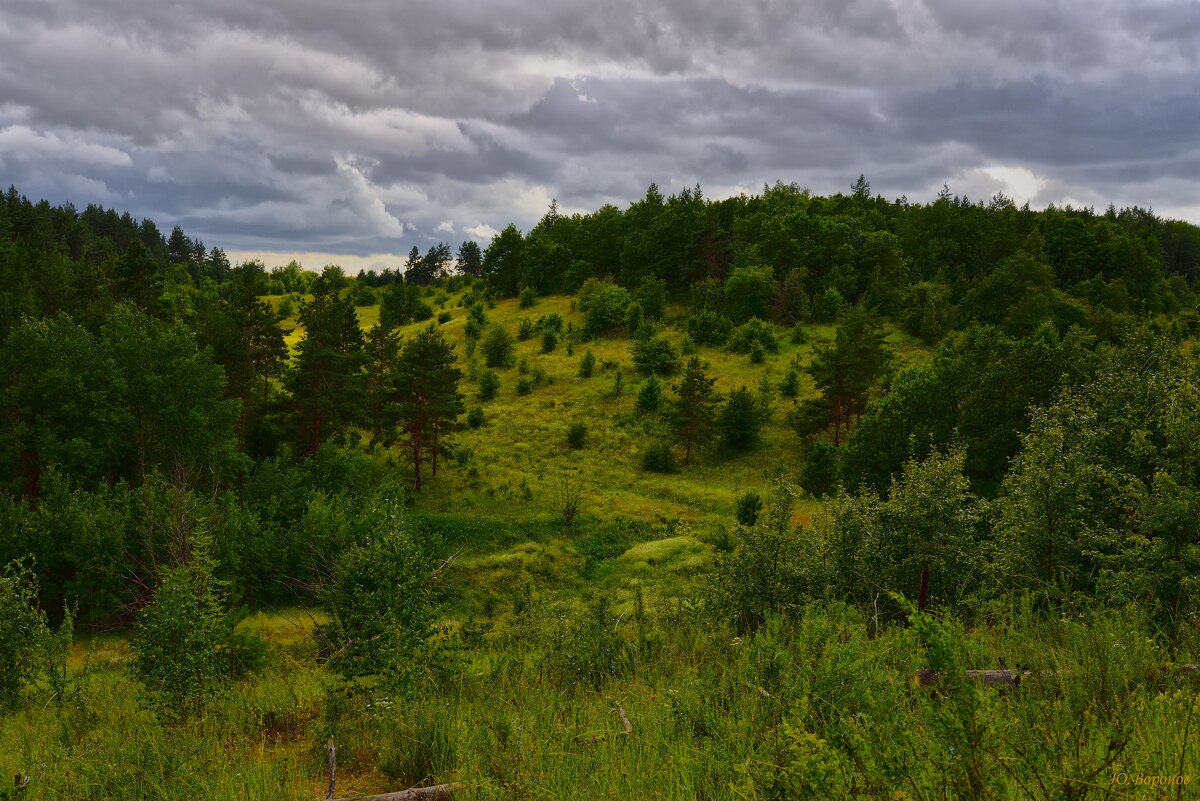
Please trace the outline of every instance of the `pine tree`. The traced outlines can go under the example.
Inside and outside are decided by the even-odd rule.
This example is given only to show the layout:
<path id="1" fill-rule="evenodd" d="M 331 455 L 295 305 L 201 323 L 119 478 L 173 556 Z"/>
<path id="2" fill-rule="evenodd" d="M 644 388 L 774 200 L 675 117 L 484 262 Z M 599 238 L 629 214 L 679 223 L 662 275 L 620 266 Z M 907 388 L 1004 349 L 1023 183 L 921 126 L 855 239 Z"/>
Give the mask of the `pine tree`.
<path id="1" fill-rule="evenodd" d="M 801 433 L 812 434 L 832 427 L 834 446 L 840 444 L 841 434 L 865 409 L 870 389 L 883 374 L 889 358 L 884 342 L 884 333 L 878 320 L 862 307 L 853 307 L 843 314 L 838 325 L 833 345 L 818 348 L 814 360 L 808 369 L 822 395 L 801 405 L 797 411 L 796 424 Z"/>
<path id="2" fill-rule="evenodd" d="M 453 346 L 434 325 L 429 325 L 404 345 L 394 376 L 396 388 L 396 412 L 399 423 L 408 440 L 414 468 L 414 490 L 421 490 L 423 457 L 428 452 L 431 458 L 433 476 L 437 474 L 437 458 L 440 439 L 455 426 L 465 407 L 458 385 L 463 373 L 454 366 L 455 355 Z"/>
<path id="3" fill-rule="evenodd" d="M 698 357 L 691 357 L 678 384 L 673 387 L 676 395 L 672 411 L 673 423 L 678 438 L 685 449 L 684 465 L 689 464 L 693 448 L 708 441 L 712 435 L 716 405 L 718 401 L 714 379 L 707 376 L 706 367 Z"/>
<path id="4" fill-rule="evenodd" d="M 324 442 L 356 421 L 362 408 L 363 368 L 365 361 L 364 341 L 355 308 L 350 300 L 342 297 L 335 291 L 325 291 L 300 307 L 299 320 L 306 333 L 299 345 L 295 366 L 287 382 L 294 399 L 296 416 L 303 427 L 304 455 L 314 455 Z"/>
<path id="5" fill-rule="evenodd" d="M 396 397 L 395 370 L 399 355 L 401 338 L 399 332 L 377 324 L 368 331 L 366 338 L 366 375 L 365 388 L 366 408 L 372 431 L 371 444 L 384 443 L 386 434 L 390 434 L 395 425 L 395 410 L 390 401 Z"/>

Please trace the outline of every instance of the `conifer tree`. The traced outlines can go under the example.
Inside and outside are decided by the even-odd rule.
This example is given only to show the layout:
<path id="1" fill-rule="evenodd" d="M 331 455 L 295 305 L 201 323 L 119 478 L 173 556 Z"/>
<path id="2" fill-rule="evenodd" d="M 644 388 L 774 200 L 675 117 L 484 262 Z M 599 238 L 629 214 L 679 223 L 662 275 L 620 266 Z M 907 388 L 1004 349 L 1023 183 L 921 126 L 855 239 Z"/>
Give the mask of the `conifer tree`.
<path id="1" fill-rule="evenodd" d="M 414 490 L 420 491 L 422 483 L 422 467 L 425 454 L 430 454 L 433 476 L 437 471 L 437 455 L 441 438 L 456 425 L 465 408 L 463 397 L 458 388 L 463 373 L 453 365 L 456 359 L 453 346 L 433 324 L 405 343 L 393 379 L 396 385 L 397 417 L 410 446 L 414 472 Z"/>
<path id="2" fill-rule="evenodd" d="M 712 434 L 716 407 L 718 400 L 715 388 L 715 378 L 708 377 L 705 366 L 698 357 L 691 357 L 678 384 L 673 387 L 676 395 L 672 411 L 673 424 L 678 438 L 685 450 L 684 465 L 689 464 L 693 448 L 708 441 Z"/>

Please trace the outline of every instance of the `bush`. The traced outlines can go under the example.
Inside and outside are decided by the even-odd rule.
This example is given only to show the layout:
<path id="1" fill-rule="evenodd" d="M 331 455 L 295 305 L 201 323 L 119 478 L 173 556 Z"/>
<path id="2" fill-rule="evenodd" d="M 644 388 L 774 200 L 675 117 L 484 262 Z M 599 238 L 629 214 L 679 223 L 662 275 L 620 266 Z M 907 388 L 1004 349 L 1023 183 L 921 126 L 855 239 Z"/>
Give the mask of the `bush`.
<path id="1" fill-rule="evenodd" d="M 420 539 L 398 500 L 385 496 L 378 498 L 366 514 L 364 522 L 365 540 L 344 550 L 333 567 L 332 576 L 318 593 L 322 605 L 329 616 L 329 622 L 321 626 L 317 635 L 331 653 L 328 665 L 349 683 L 372 677 L 391 690 L 402 687 L 421 666 L 433 620 L 433 604 L 430 583 L 432 565 L 418 544 Z"/>
<path id="2" fill-rule="evenodd" d="M 638 412 L 647 413 L 656 411 L 661 407 L 663 400 L 662 382 L 652 374 L 641 386 L 636 397 L 635 407 Z"/>
<path id="3" fill-rule="evenodd" d="M 452 318 L 451 312 L 443 312 L 438 315 L 437 320 L 439 324 L 445 324 L 449 322 Z"/>
<path id="4" fill-rule="evenodd" d="M 582 449 L 585 444 L 588 431 L 587 425 L 582 422 L 574 422 L 568 427 L 566 439 L 570 448 L 577 450 Z"/>
<path id="5" fill-rule="evenodd" d="M 558 340 L 556 334 L 552 331 L 547 330 L 543 334 L 541 351 L 545 354 L 553 352 L 558 344 Z"/>
<path id="6" fill-rule="evenodd" d="M 552 332 L 557 335 L 562 335 L 564 327 L 564 321 L 561 315 L 557 312 L 553 312 L 548 315 L 544 315 L 537 320 L 537 329 L 544 332 Z"/>
<path id="7" fill-rule="evenodd" d="M 503 368 L 511 365 L 514 357 L 515 345 L 512 335 L 500 325 L 492 324 L 487 327 L 481 340 L 480 347 L 483 352 L 486 366 L 490 368 Z"/>
<path id="8" fill-rule="evenodd" d="M 528 318 L 523 318 L 518 322 L 516 336 L 519 341 L 526 341 L 532 338 L 536 331 L 536 327 L 532 320 Z"/>
<path id="9" fill-rule="evenodd" d="M 633 359 L 639 371 L 644 374 L 659 375 L 669 375 L 677 371 L 679 367 L 679 356 L 672 344 L 665 337 L 654 335 L 635 342 L 633 349 Z"/>
<path id="10" fill-rule="evenodd" d="M 465 334 L 468 341 L 478 339 L 483 332 L 487 324 L 487 314 L 482 304 L 473 301 L 469 309 L 465 325 Z"/>
<path id="11" fill-rule="evenodd" d="M 707 309 L 703 309 L 690 313 L 685 324 L 688 336 L 697 344 L 715 347 L 723 346 L 729 338 L 733 326 L 729 318 Z"/>
<path id="12" fill-rule="evenodd" d="M 644 317 L 642 306 L 635 301 L 630 303 L 626 310 L 626 329 L 631 336 L 635 335 L 643 325 Z"/>
<path id="13" fill-rule="evenodd" d="M 480 401 L 484 402 L 492 400 L 496 397 L 500 389 L 501 381 L 499 374 L 495 371 L 490 369 L 484 369 L 479 376 L 479 392 L 478 396 Z"/>
<path id="14" fill-rule="evenodd" d="M 807 333 L 802 323 L 796 323 L 791 329 L 789 339 L 792 344 L 805 344 L 808 340 Z"/>
<path id="15" fill-rule="evenodd" d="M 790 367 L 781 382 L 779 386 L 780 395 L 785 398 L 792 399 L 798 398 L 801 388 L 801 381 L 799 371 L 794 367 Z"/>
<path id="16" fill-rule="evenodd" d="M 736 508 L 736 520 L 741 525 L 749 527 L 755 525 L 763 505 L 762 497 L 759 494 L 751 492 L 744 495 L 738 498 Z"/>
<path id="17" fill-rule="evenodd" d="M 590 347 L 581 358 L 579 368 L 579 377 L 584 378 L 590 378 L 593 374 L 596 362 L 596 358 Z"/>
<path id="18" fill-rule="evenodd" d="M 585 335 L 591 337 L 612 331 L 622 326 L 625 321 L 625 313 L 631 301 L 628 291 L 609 282 L 590 277 L 583 285 L 578 294 L 579 305 L 585 314 Z"/>
<path id="19" fill-rule="evenodd" d="M 529 375 L 524 375 L 519 378 L 516 387 L 516 394 L 519 396 L 526 396 L 532 393 L 535 386 L 535 380 L 533 376 Z"/>
<path id="20" fill-rule="evenodd" d="M 48 641 L 49 631 L 44 613 L 37 608 L 38 584 L 33 572 L 23 562 L 15 562 L 6 566 L 0 574 L 0 711 L 12 710 L 19 706 L 25 688 L 33 682 L 39 671 L 39 659 L 43 645 Z"/>
<path id="21" fill-rule="evenodd" d="M 649 472 L 662 473 L 673 473 L 678 470 L 678 466 L 673 449 L 670 443 L 660 441 L 653 443 L 644 450 L 642 457 L 642 469 Z"/>
<path id="22" fill-rule="evenodd" d="M 535 290 L 531 287 L 524 287 L 519 294 L 519 306 L 523 309 L 533 307 L 537 301 L 537 295 Z"/>
<path id="23" fill-rule="evenodd" d="M 752 354 L 757 347 L 766 352 L 775 353 L 779 351 L 779 343 L 772 326 L 762 320 L 754 318 L 736 329 L 730 336 L 728 343 L 729 350 L 736 353 Z"/>
<path id="24" fill-rule="evenodd" d="M 190 539 L 191 553 L 189 562 L 165 572 L 150 602 L 141 612 L 136 622 L 130 644 L 134 657 L 134 673 L 144 686 L 152 705 L 166 717 L 183 717 L 199 711 L 207 701 L 220 690 L 228 679 L 228 664 L 222 653 L 226 628 L 226 586 L 214 577 L 215 560 L 211 551 L 211 541 L 198 532 Z"/>
<path id="25" fill-rule="evenodd" d="M 471 429 L 477 429 L 483 427 L 486 423 L 486 417 L 482 406 L 475 406 L 470 409 L 466 416 L 466 422 Z"/>
<path id="26" fill-rule="evenodd" d="M 833 286 L 826 288 L 813 307 L 813 317 L 820 322 L 830 322 L 835 321 L 845 304 L 842 294 Z"/>

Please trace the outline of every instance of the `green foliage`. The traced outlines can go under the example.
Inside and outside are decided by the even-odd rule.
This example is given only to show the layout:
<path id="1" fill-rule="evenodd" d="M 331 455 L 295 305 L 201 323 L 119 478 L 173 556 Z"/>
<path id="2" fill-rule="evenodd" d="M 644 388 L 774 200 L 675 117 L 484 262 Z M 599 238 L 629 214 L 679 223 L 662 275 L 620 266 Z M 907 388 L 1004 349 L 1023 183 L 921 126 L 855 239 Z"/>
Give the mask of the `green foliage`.
<path id="1" fill-rule="evenodd" d="M 946 454 L 934 453 L 922 461 L 909 461 L 885 499 L 866 491 L 853 496 L 841 496 L 832 508 L 833 522 L 827 539 L 833 588 L 845 597 L 872 604 L 879 593 L 900 592 L 916 597 L 920 589 L 922 572 L 928 571 L 929 603 L 939 607 L 952 607 L 970 600 L 973 590 L 979 586 L 987 526 L 986 506 L 972 494 L 963 472 L 964 455 L 961 449 Z"/>
<path id="2" fill-rule="evenodd" d="M 733 327 L 732 323 L 729 318 L 709 309 L 698 309 L 691 312 L 686 318 L 685 325 L 687 334 L 696 344 L 714 347 L 723 346 L 728 339 Z"/>
<path id="3" fill-rule="evenodd" d="M 18 707 L 26 690 L 41 673 L 43 665 L 41 656 L 51 636 L 45 615 L 38 606 L 38 586 L 36 578 L 28 566 L 19 561 L 7 564 L 0 573 L 0 712 L 8 712 Z"/>
<path id="4" fill-rule="evenodd" d="M 754 525 L 731 533 L 732 548 L 717 554 L 705 585 L 706 607 L 718 618 L 734 623 L 740 632 L 754 631 L 771 615 L 796 614 L 810 598 L 817 596 L 822 588 L 819 562 L 821 549 L 810 531 L 793 528 L 791 520 L 797 489 L 782 479 L 776 477 L 765 513 L 759 514 Z"/>
<path id="5" fill-rule="evenodd" d="M 586 424 L 582 422 L 573 422 L 568 427 L 566 436 L 566 440 L 569 447 L 575 450 L 582 449 L 585 445 L 588 432 L 588 428 Z"/>
<path id="6" fill-rule="evenodd" d="M 478 429 L 482 427 L 486 424 L 486 416 L 482 406 L 477 405 L 473 407 L 467 412 L 466 419 L 467 425 L 472 429 Z"/>
<path id="7" fill-rule="evenodd" d="M 475 302 L 470 305 L 465 324 L 465 335 L 468 342 L 478 340 L 486 328 L 488 320 L 486 311 L 482 303 Z"/>
<path id="8" fill-rule="evenodd" d="M 801 386 L 800 371 L 794 366 L 790 366 L 781 381 L 778 388 L 781 396 L 788 399 L 794 400 L 798 398 L 801 390 Z"/>
<path id="9" fill-rule="evenodd" d="M 649 472 L 662 473 L 675 473 L 678 469 L 678 464 L 671 443 L 656 441 L 647 446 L 642 454 L 641 463 L 642 469 Z"/>
<path id="10" fill-rule="evenodd" d="M 595 278 L 589 278 L 580 289 L 578 296 L 580 309 L 585 313 L 584 335 L 588 337 L 593 337 L 614 332 L 625 323 L 625 315 L 631 301 L 628 291 L 623 288 Z"/>
<path id="11" fill-rule="evenodd" d="M 715 426 L 720 436 L 723 446 L 733 452 L 744 452 L 752 449 L 758 444 L 763 420 L 763 410 L 752 393 L 745 386 L 731 392 L 715 420 Z"/>
<path id="12" fill-rule="evenodd" d="M 834 445 L 839 444 L 843 429 L 848 429 L 850 423 L 865 411 L 871 388 L 882 376 L 889 362 L 889 356 L 884 344 L 884 334 L 878 319 L 861 307 L 855 307 L 845 313 L 839 321 L 833 346 L 818 347 L 809 370 L 821 395 L 798 408 L 795 420 L 798 431 L 804 434 L 815 433 L 833 427 Z"/>
<path id="13" fill-rule="evenodd" d="M 655 334 L 635 341 L 632 349 L 634 362 L 640 372 L 645 375 L 655 375 L 664 376 L 671 375 L 679 369 L 679 357 L 673 345 L 663 336 Z"/>
<path id="14" fill-rule="evenodd" d="M 846 304 L 843 296 L 836 287 L 831 286 L 826 288 L 817 300 L 812 309 L 814 319 L 820 322 L 833 322 L 840 315 Z"/>
<path id="15" fill-rule="evenodd" d="M 779 343 L 772 325 L 757 318 L 753 318 L 733 331 L 728 340 L 728 350 L 737 353 L 751 354 L 756 350 L 774 353 L 779 351 Z"/>
<path id="16" fill-rule="evenodd" d="M 715 410 L 718 400 L 715 388 L 715 379 L 707 375 L 707 366 L 697 357 L 692 357 L 684 370 L 679 383 L 673 386 L 676 396 L 671 409 L 671 420 L 678 439 L 685 447 L 684 465 L 690 464 L 693 449 L 706 443 L 712 436 L 715 417 Z"/>
<path id="17" fill-rule="evenodd" d="M 414 489 L 420 491 L 422 483 L 422 459 L 429 454 L 433 475 L 437 475 L 438 457 L 442 437 L 457 426 L 459 418 L 465 410 L 464 401 L 458 387 L 463 373 L 454 365 L 456 358 L 453 346 L 432 323 L 405 342 L 396 367 L 396 416 L 407 439 L 414 469 Z"/>
<path id="18" fill-rule="evenodd" d="M 757 493 L 751 492 L 738 497 L 736 508 L 735 517 L 739 525 L 748 526 L 754 526 L 763 507 L 762 497 Z"/>
<path id="19" fill-rule="evenodd" d="M 146 690 L 147 698 L 157 713 L 168 719 L 186 717 L 197 713 L 226 686 L 229 674 L 228 663 L 222 651 L 228 611 L 225 584 L 214 576 L 215 561 L 210 537 L 198 530 L 189 541 L 190 551 L 187 562 L 164 572 L 151 600 L 139 614 L 130 643 L 134 656 L 133 671 Z"/>
<path id="20" fill-rule="evenodd" d="M 651 413 L 659 410 L 664 402 L 663 384 L 655 375 L 651 375 L 640 387 L 636 396 L 635 407 L 639 413 Z"/>
<path id="21" fill-rule="evenodd" d="M 537 292 L 531 287 L 524 287 L 519 294 L 519 304 L 521 309 L 532 308 L 537 302 Z"/>
<path id="22" fill-rule="evenodd" d="M 515 353 L 515 345 L 512 335 L 504 328 L 497 324 L 491 324 L 485 330 L 480 343 L 480 348 L 484 356 L 486 366 L 490 368 L 504 368 L 512 366 Z"/>
<path id="23" fill-rule="evenodd" d="M 596 358 L 592 349 L 588 348 L 580 360 L 578 376 L 582 378 L 590 378 L 593 374 L 596 362 Z"/>
<path id="24" fill-rule="evenodd" d="M 490 369 L 486 369 L 480 372 L 478 380 L 478 396 L 480 401 L 485 402 L 495 399 L 501 387 L 501 380 L 499 374 L 494 370 Z"/>
<path id="25" fill-rule="evenodd" d="M 828 441 L 817 440 L 809 450 L 800 477 L 800 487 L 815 497 L 822 497 L 832 494 L 838 487 L 840 479 L 840 458 L 841 450 Z"/>
<path id="26" fill-rule="evenodd" d="M 433 566 L 419 545 L 418 531 L 398 500 L 384 493 L 373 500 L 367 512 L 367 535 L 362 541 L 349 547 L 336 561 L 329 579 L 318 594 L 330 621 L 321 627 L 319 635 L 329 653 L 329 665 L 341 678 L 352 685 L 372 681 L 392 690 L 401 690 L 409 686 L 421 668 L 430 647 L 426 642 L 433 629 Z"/>
<path id="27" fill-rule="evenodd" d="M 736 322 L 743 323 L 753 318 L 765 319 L 769 315 L 771 303 L 778 291 L 778 285 L 775 280 L 773 271 L 770 267 L 760 265 L 735 268 L 728 276 L 725 283 L 725 306 L 731 319 Z"/>
<path id="28" fill-rule="evenodd" d="M 553 331 L 548 330 L 543 333 L 541 347 L 541 352 L 545 354 L 552 353 L 558 345 L 558 337 Z"/>
<path id="29" fill-rule="evenodd" d="M 522 318 L 518 323 L 516 336 L 519 341 L 526 341 L 532 338 L 537 329 L 535 323 L 529 318 Z"/>
<path id="30" fill-rule="evenodd" d="M 535 378 L 531 375 L 521 375 L 518 379 L 515 389 L 517 395 L 523 397 L 531 394 L 536 385 Z"/>

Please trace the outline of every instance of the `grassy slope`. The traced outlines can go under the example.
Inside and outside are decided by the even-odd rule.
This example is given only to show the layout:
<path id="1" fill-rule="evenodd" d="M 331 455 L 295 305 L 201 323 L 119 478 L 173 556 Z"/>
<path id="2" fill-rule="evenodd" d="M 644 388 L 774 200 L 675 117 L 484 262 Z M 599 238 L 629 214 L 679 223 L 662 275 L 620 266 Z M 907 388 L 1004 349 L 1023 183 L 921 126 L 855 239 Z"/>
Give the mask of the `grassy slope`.
<path id="1" fill-rule="evenodd" d="M 424 511 L 461 513 L 518 520 L 557 516 L 556 495 L 562 476 L 570 476 L 584 487 L 586 499 L 584 513 L 605 519 L 622 518 L 652 521 L 679 519 L 695 523 L 730 520 L 737 497 L 750 491 L 766 494 L 773 473 L 782 469 L 794 478 L 801 459 L 799 440 L 785 423 L 790 401 L 777 398 L 759 449 L 736 458 L 710 452 L 676 475 L 658 475 L 640 471 L 640 453 L 663 425 L 652 416 L 639 416 L 634 409 L 635 396 L 644 378 L 636 373 L 627 338 L 605 338 L 576 345 L 572 356 L 563 342 L 551 354 L 541 354 L 541 336 L 517 343 L 516 358 L 544 371 L 548 381 L 523 398 L 516 395 L 517 367 L 501 370 L 502 387 L 498 398 L 483 405 L 489 422 L 483 429 L 458 432 L 454 441 L 472 452 L 469 462 L 460 467 L 452 465 L 427 485 L 417 505 Z M 809 344 L 792 345 L 785 330 L 777 330 L 782 348 L 757 366 L 747 356 L 704 347 L 697 354 L 708 363 L 721 393 L 745 386 L 755 391 L 765 376 L 776 387 L 796 356 L 806 366 L 812 359 L 814 345 L 831 340 L 833 326 L 815 324 L 807 329 Z M 489 320 L 515 333 L 519 320 L 554 313 L 581 328 L 584 319 L 569 296 L 542 297 L 534 308 L 521 309 L 514 298 L 501 301 L 488 311 Z M 464 326 L 467 310 L 458 304 L 464 292 L 449 295 L 434 311 L 450 311 L 451 319 L 441 328 L 457 346 L 460 367 L 469 375 L 462 387 L 469 407 L 478 403 L 475 379 L 483 360 L 467 358 Z M 902 332 L 892 329 L 887 336 L 902 363 L 927 358 L 929 353 Z M 579 420 L 588 426 L 587 447 L 578 451 L 568 448 L 565 437 L 568 425 Z M 597 355 L 597 370 L 590 380 L 577 377 L 579 359 L 589 346 Z M 378 305 L 358 309 L 364 329 L 378 322 Z M 613 395 L 613 369 L 601 365 L 619 363 L 625 384 L 621 395 Z M 290 346 L 299 341 L 301 333 L 292 319 L 284 323 Z M 682 332 L 670 325 L 664 333 L 678 345 Z M 395 449 L 387 456 L 405 470 L 403 453 Z M 420 323 L 400 329 L 407 336 L 428 323 Z M 806 393 L 812 393 L 811 379 L 802 375 Z M 807 504 L 799 512 L 809 516 L 815 505 Z M 672 317 L 684 312 L 674 307 Z"/>

